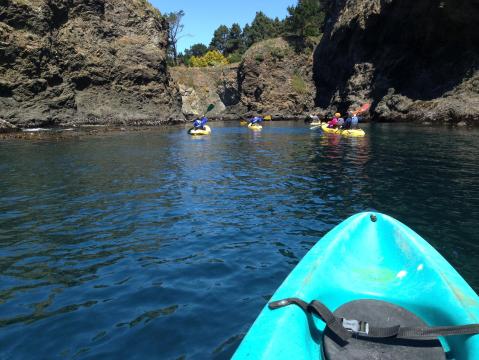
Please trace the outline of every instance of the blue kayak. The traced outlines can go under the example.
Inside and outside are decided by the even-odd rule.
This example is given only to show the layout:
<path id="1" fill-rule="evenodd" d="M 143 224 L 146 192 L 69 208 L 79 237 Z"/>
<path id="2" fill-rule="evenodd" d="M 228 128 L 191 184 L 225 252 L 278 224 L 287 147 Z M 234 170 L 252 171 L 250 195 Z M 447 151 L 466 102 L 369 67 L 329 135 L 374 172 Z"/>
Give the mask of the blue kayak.
<path id="1" fill-rule="evenodd" d="M 450 327 L 479 323 L 479 297 L 460 275 L 437 251 L 415 232 L 400 222 L 386 215 L 375 213 L 360 213 L 349 218 L 330 231 L 310 250 L 273 295 L 271 302 L 292 298 L 302 299 L 306 303 L 318 300 L 331 311 L 341 309 L 344 305 L 364 301 L 375 304 L 386 304 L 423 321 L 424 325 L 430 327 L 445 326 Z M 326 353 L 326 336 L 329 329 L 320 317 L 307 315 L 302 307 L 291 305 L 272 310 L 266 305 L 248 332 L 234 355 L 232 359 L 330 359 Z M 479 359 L 479 335 L 440 336 L 438 342 L 445 359 Z M 407 346 L 401 349 L 407 359 Z"/>

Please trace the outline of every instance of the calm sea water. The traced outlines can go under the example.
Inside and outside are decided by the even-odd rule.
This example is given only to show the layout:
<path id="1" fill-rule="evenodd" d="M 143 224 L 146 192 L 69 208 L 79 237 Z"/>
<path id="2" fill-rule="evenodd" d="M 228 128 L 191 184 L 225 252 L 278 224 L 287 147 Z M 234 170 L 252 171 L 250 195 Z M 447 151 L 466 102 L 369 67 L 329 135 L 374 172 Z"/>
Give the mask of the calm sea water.
<path id="1" fill-rule="evenodd" d="M 106 358 L 225 359 L 231 355 L 263 306 L 293 267 L 323 234 L 350 215 L 365 210 L 377 210 L 394 216 L 421 234 L 447 258 L 475 289 L 479 291 L 479 246 L 477 232 L 479 221 L 479 131 L 394 125 L 366 126 L 367 137 L 359 140 L 316 134 L 301 123 L 279 122 L 265 125 L 263 133 L 254 133 L 235 124 L 213 123 L 214 133 L 211 137 L 190 138 L 182 126 L 147 132 L 129 132 L 98 136 L 82 136 L 61 140 L 2 140 L 0 149 L 0 359 Z"/>

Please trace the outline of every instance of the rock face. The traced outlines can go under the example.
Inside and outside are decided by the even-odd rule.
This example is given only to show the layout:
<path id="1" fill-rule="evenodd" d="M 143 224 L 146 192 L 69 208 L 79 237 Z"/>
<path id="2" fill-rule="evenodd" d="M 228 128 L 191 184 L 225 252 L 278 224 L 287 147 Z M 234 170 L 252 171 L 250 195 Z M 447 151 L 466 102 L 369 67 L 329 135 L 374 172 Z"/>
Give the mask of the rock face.
<path id="1" fill-rule="evenodd" d="M 479 16 L 479 2 L 475 0 L 446 0 L 442 1 L 428 0 L 331 0 L 325 2 L 328 8 L 329 15 L 322 41 L 316 50 L 314 67 L 317 90 L 316 104 L 324 109 L 344 111 L 365 102 L 372 102 L 372 115 L 378 120 L 411 120 L 431 122 L 479 122 L 479 32 L 476 27 Z"/>
<path id="2" fill-rule="evenodd" d="M 196 68 L 176 67 L 171 70 L 172 76 L 179 85 L 183 105 L 182 109 L 183 113 L 188 119 L 192 119 L 203 114 L 207 108 L 209 104 L 214 104 L 215 108 L 210 112 L 208 116 L 214 118 L 219 118 L 238 117 L 237 113 L 242 111 L 238 106 L 240 97 L 237 78 L 238 70 L 238 64 L 211 67 L 203 68 Z"/>
<path id="3" fill-rule="evenodd" d="M 190 118 L 203 113 L 209 104 L 213 102 L 216 106 L 210 117 L 225 118 L 247 117 L 257 115 L 272 115 L 278 118 L 304 117 L 304 113 L 314 108 L 315 85 L 313 79 L 313 49 L 316 43 L 312 40 L 300 41 L 296 38 L 278 38 L 267 40 L 253 45 L 245 54 L 239 65 L 218 66 L 209 68 L 176 68 L 172 70 L 173 77 L 179 84 L 183 101 L 183 113 Z"/>
<path id="4" fill-rule="evenodd" d="M 149 124 L 181 118 L 181 100 L 177 87 L 169 75 L 166 64 L 167 25 L 160 13 L 144 0 L 0 0 L 0 117 L 14 124 L 22 126 L 38 126 L 71 123 L 104 123 Z"/>
<path id="5" fill-rule="evenodd" d="M 14 132 L 18 130 L 17 127 L 10 123 L 2 119 L 0 119 L 0 133 L 5 133 Z"/>
<path id="6" fill-rule="evenodd" d="M 301 41 L 296 38 L 279 38 L 270 39 L 252 46 L 246 53 L 239 69 L 239 90 L 241 94 L 241 103 L 248 113 L 255 114 L 272 114 L 278 116 L 302 116 L 314 107 L 314 99 L 315 85 L 313 79 L 313 59 L 312 54 L 315 43 L 307 40 Z"/>

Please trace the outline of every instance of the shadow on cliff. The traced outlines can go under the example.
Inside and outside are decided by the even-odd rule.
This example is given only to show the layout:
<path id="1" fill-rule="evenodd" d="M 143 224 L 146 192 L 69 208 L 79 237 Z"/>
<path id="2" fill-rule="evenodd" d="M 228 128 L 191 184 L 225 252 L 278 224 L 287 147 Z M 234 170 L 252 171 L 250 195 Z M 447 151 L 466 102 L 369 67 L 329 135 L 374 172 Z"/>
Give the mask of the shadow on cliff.
<path id="1" fill-rule="evenodd" d="M 451 0 L 439 2 L 434 0 L 412 1 L 402 1 L 380 0 L 380 14 L 368 14 L 364 7 L 366 1 L 349 2 L 349 11 L 357 11 L 357 14 L 349 24 L 337 23 L 343 21 L 341 15 L 347 2 L 343 0 L 333 3 L 323 37 L 314 54 L 314 76 L 317 89 L 316 105 L 325 109 L 332 104 L 344 110 L 351 105 L 351 97 L 379 100 L 393 87 L 394 92 L 415 100 L 429 100 L 440 97 L 461 83 L 478 69 L 479 57 L 479 33 L 476 21 L 479 17 L 479 2 L 463 0 Z M 364 27 L 359 23 L 364 15 Z"/>

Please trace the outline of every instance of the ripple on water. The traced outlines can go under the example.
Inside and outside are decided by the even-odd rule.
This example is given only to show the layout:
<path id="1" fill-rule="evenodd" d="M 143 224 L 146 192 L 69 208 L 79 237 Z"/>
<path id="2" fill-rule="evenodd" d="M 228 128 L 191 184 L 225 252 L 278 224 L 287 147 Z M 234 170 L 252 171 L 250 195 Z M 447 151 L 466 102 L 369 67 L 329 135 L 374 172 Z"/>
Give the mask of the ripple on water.
<path id="1" fill-rule="evenodd" d="M 479 133 L 437 128 L 379 125 L 366 128 L 368 136 L 360 140 L 315 134 L 299 123 L 276 122 L 267 125 L 260 135 L 233 124 L 215 124 L 214 135 L 203 139 L 191 139 L 180 126 L 156 132 L 131 133 L 39 142 L 3 142 L 0 148 L 0 358 L 131 358 L 229 358 L 263 306 L 288 273 L 323 234 L 351 214 L 372 209 L 388 213 L 409 225 L 432 243 L 465 277 L 475 289 L 479 289 L 477 275 L 479 248 L 475 234 L 479 212 L 479 145 L 475 139 Z"/>

